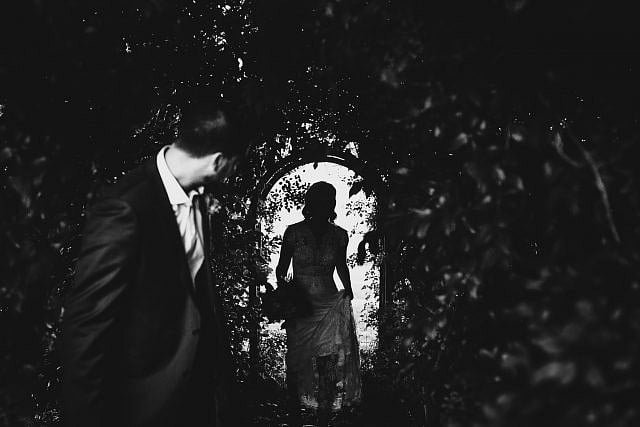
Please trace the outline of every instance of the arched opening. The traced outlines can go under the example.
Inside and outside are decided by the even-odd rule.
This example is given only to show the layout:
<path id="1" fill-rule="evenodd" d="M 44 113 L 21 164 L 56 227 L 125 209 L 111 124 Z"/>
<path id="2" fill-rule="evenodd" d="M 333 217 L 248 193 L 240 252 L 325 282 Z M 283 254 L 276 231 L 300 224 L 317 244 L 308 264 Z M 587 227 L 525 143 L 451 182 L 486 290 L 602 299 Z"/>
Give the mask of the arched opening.
<path id="1" fill-rule="evenodd" d="M 365 233 L 377 225 L 380 193 L 351 191 L 354 182 L 368 182 L 367 188 L 382 188 L 380 175 L 350 153 L 324 153 L 322 154 L 303 154 L 286 158 L 274 169 L 264 174 L 251 199 L 250 214 L 247 218 L 256 230 L 256 243 L 272 270 L 277 262 L 280 239 L 285 227 L 301 219 L 302 196 L 308 185 L 319 180 L 328 181 L 336 186 L 338 198 L 336 223 L 348 231 L 350 237 L 348 251 L 355 297 L 353 303 L 354 313 L 358 322 L 358 334 L 362 350 L 373 350 L 378 344 L 378 332 L 367 315 L 383 304 L 387 295 L 383 261 L 383 256 L 368 260 L 362 265 L 357 265 L 356 260 L 357 249 Z M 250 363 L 254 375 L 260 358 L 260 341 L 261 335 L 268 340 L 283 341 L 279 337 L 269 336 L 264 330 L 258 313 L 260 285 L 257 280 L 252 282 L 249 291 L 249 303 L 257 314 L 253 320 L 249 339 Z M 267 326 L 268 330 L 277 335 L 279 326 Z M 271 283 L 275 283 L 275 278 L 271 277 Z"/>
<path id="2" fill-rule="evenodd" d="M 354 298 L 352 304 L 357 324 L 357 333 L 361 351 L 368 352 L 377 346 L 377 332 L 368 315 L 378 307 L 375 303 L 379 278 L 379 264 L 372 258 L 367 259 L 361 264 L 356 262 L 358 245 L 375 220 L 376 207 L 375 197 L 362 192 L 349 196 L 349 190 L 358 177 L 356 173 L 344 166 L 328 162 L 322 162 L 317 164 L 308 164 L 297 167 L 278 179 L 264 199 L 264 203 L 258 214 L 258 221 L 263 239 L 262 250 L 268 265 L 269 283 L 275 283 L 275 268 L 278 261 L 281 238 L 287 226 L 302 220 L 301 205 L 303 194 L 307 187 L 316 181 L 327 181 L 337 189 L 336 219 L 335 223 L 349 232 L 349 241 L 347 252 Z M 262 324 L 262 339 L 271 342 L 282 342 L 284 332 L 280 323 Z M 283 370 L 277 367 L 276 374 L 280 374 L 278 379 L 284 381 Z M 334 272 L 334 279 L 340 288 L 342 284 Z M 284 355 L 271 354 L 282 359 Z"/>

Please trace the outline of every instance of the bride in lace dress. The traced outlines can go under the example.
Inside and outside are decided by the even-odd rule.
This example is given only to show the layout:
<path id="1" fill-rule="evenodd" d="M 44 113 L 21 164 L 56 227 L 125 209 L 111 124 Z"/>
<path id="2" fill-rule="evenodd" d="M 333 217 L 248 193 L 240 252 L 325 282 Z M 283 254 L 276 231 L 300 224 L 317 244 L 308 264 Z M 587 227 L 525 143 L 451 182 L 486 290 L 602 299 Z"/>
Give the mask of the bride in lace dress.
<path id="1" fill-rule="evenodd" d="M 280 257 L 276 272 L 279 283 L 284 281 L 292 259 L 294 284 L 303 289 L 311 302 L 313 309 L 311 315 L 286 321 L 287 345 L 286 365 L 287 369 L 287 387 L 292 403 L 291 414 L 294 424 L 299 422 L 299 404 L 317 409 L 321 425 L 327 425 L 331 412 L 358 401 L 361 397 L 359 350 L 351 301 L 353 297 L 349 271 L 346 263 L 347 231 L 332 223 L 336 216 L 334 211 L 336 190 L 332 185 L 325 182 L 317 182 L 310 187 L 305 195 L 305 206 L 302 212 L 306 220 L 289 226 L 284 233 Z M 332 277 L 335 269 L 345 289 L 339 291 Z"/>

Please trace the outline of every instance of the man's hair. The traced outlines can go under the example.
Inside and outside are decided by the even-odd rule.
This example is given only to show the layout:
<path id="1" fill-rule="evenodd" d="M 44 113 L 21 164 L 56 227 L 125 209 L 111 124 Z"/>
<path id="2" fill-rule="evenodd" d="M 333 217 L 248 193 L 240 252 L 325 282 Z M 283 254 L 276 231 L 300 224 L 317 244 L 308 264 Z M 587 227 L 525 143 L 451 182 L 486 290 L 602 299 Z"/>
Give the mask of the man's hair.
<path id="1" fill-rule="evenodd" d="M 176 146 L 195 157 L 201 157 L 218 152 L 222 153 L 226 156 L 235 156 L 244 154 L 249 143 L 249 135 L 241 131 L 245 129 L 241 123 L 238 112 L 227 102 L 212 100 L 191 100 L 180 105 L 180 120 L 178 124 Z"/>

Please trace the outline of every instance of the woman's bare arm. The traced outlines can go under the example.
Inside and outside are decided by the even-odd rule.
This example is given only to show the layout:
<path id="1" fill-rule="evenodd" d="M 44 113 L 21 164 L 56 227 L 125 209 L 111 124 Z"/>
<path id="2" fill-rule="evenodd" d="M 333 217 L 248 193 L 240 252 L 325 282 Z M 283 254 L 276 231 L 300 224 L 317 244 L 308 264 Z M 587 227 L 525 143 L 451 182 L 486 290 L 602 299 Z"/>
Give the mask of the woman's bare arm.
<path id="1" fill-rule="evenodd" d="M 293 253 L 293 249 L 288 243 L 286 237 L 288 229 L 285 233 L 281 247 L 280 255 L 278 263 L 276 269 L 276 275 L 277 283 L 279 284 L 285 281 Z"/>
<path id="2" fill-rule="evenodd" d="M 336 265 L 338 276 L 342 283 L 345 290 L 344 296 L 353 299 L 353 294 L 350 277 L 350 273 L 349 269 L 347 265 L 347 258 L 346 252 L 347 248 L 346 244 L 340 253 L 339 260 Z"/>

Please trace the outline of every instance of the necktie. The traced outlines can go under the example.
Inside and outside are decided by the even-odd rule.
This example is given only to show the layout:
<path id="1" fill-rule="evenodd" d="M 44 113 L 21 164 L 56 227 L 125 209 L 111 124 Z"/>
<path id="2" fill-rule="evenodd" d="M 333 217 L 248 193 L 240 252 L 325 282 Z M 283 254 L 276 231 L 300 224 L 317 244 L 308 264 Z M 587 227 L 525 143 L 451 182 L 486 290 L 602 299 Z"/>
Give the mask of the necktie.
<path id="1" fill-rule="evenodd" d="M 185 251 L 192 279 L 195 284 L 195 278 L 198 271 L 202 265 L 204 258 L 204 252 L 201 235 L 200 236 L 201 215 L 194 201 L 197 196 L 194 196 L 188 205 L 181 209 L 180 216 L 187 216 L 179 221 L 183 228 L 180 233 L 183 235 L 185 246 Z"/>
<path id="2" fill-rule="evenodd" d="M 196 227 L 200 241 L 203 252 L 206 257 L 207 245 L 207 221 L 206 204 L 205 195 L 196 192 L 192 199 L 192 205 L 194 209 L 194 215 Z"/>

